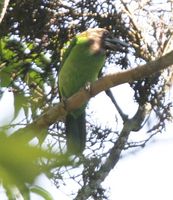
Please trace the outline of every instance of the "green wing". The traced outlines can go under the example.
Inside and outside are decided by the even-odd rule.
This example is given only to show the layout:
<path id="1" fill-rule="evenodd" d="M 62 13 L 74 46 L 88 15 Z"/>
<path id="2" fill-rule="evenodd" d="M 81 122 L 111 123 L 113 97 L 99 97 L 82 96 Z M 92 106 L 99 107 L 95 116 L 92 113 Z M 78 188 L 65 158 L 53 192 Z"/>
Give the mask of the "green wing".
<path id="1" fill-rule="evenodd" d="M 77 38 L 76 37 L 74 38 L 70 41 L 69 41 L 66 43 L 65 44 L 62 50 L 61 51 L 61 67 L 62 67 L 65 61 L 68 57 L 73 48 L 76 44 Z"/>

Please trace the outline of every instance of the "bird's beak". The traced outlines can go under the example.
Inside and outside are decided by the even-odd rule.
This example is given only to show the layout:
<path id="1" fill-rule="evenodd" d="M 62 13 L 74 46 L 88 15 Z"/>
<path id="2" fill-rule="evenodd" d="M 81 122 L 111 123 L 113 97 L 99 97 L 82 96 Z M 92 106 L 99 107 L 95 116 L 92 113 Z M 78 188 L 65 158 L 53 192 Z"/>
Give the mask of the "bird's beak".
<path id="1" fill-rule="evenodd" d="M 130 45 L 122 41 L 117 38 L 113 38 L 107 37 L 104 39 L 104 43 L 105 47 L 114 51 L 127 52 L 129 51 L 127 49 L 129 46 Z"/>

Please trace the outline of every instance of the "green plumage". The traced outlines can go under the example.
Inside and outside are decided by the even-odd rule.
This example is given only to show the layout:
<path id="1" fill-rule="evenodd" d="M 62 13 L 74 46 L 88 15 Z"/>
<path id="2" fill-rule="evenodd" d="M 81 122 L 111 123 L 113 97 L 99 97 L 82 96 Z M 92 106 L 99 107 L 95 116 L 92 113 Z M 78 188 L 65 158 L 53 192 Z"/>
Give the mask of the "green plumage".
<path id="1" fill-rule="evenodd" d="M 78 35 L 71 41 L 69 46 L 66 50 L 63 56 L 62 66 L 59 75 L 59 91 L 62 98 L 67 98 L 77 92 L 80 88 L 84 87 L 87 82 L 92 82 L 97 79 L 98 74 L 104 64 L 105 60 L 105 49 L 109 44 L 113 45 L 108 41 L 106 42 L 105 38 L 110 34 L 107 30 L 99 28 L 95 29 L 90 29 Z M 83 107 L 76 110 L 68 114 L 65 121 L 67 141 L 67 149 L 68 153 L 73 154 L 78 154 L 82 152 L 85 146 L 86 135 L 85 114 L 85 104 Z"/>
<path id="2" fill-rule="evenodd" d="M 60 92 L 63 97 L 69 97 L 76 92 L 88 82 L 90 82 L 96 79 L 98 74 L 104 63 L 105 57 L 106 56 L 102 53 L 95 53 L 91 51 L 90 46 L 91 45 L 89 39 L 83 36 L 78 35 L 75 39 L 73 39 L 70 45 L 65 53 L 65 55 L 63 58 L 63 63 L 59 76 L 59 88 Z"/>

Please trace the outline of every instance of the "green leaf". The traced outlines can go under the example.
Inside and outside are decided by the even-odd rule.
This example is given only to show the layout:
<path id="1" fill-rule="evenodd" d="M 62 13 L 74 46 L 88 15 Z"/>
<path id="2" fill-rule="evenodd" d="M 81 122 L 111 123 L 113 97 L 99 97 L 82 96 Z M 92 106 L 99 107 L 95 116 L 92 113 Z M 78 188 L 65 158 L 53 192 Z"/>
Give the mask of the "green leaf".
<path id="1" fill-rule="evenodd" d="M 0 176 L 3 181 L 11 185 L 15 185 L 20 186 L 25 184 L 23 183 L 32 183 L 34 180 L 42 171 L 38 164 L 38 159 L 42 158 L 46 158 L 49 159 L 54 157 L 55 155 L 34 146 L 30 146 L 24 143 L 23 139 L 18 139 L 18 140 L 7 137 L 4 133 L 0 133 Z"/>
<path id="2" fill-rule="evenodd" d="M 50 60 L 49 58 L 45 56 L 44 52 L 37 53 L 39 54 L 34 53 L 34 49 L 37 46 L 32 43 L 22 43 L 22 42 L 15 39 L 11 39 L 11 38 L 7 36 L 5 37 L 0 39 L 0 76 L 1 86 L 6 87 L 8 87 L 11 82 L 20 77 L 25 83 L 29 85 L 33 83 L 33 82 L 41 87 L 43 87 L 44 80 L 43 73 L 45 70 L 45 68 L 49 68 Z M 28 50 L 27 54 L 26 50 Z"/>
<path id="3" fill-rule="evenodd" d="M 52 196 L 48 191 L 41 187 L 37 186 L 32 186 L 30 189 L 30 191 L 39 195 L 45 199 L 46 200 L 54 200 Z"/>

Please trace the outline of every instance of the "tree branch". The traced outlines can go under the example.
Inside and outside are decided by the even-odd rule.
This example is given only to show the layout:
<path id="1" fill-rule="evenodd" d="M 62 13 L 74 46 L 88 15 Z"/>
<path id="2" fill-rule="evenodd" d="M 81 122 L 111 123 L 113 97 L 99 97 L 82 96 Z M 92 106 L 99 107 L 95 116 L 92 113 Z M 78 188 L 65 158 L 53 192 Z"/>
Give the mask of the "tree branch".
<path id="1" fill-rule="evenodd" d="M 173 51 L 172 51 L 167 54 L 161 57 L 160 58 L 143 65 L 139 66 L 138 67 L 121 72 L 111 74 L 101 78 L 93 83 L 91 85 L 90 90 L 86 90 L 86 88 L 83 88 L 66 100 L 65 105 L 61 102 L 50 108 L 33 122 L 25 127 L 19 130 L 14 134 L 13 133 L 12 137 L 20 136 L 19 137 L 23 135 L 28 140 L 32 139 L 33 137 L 38 135 L 39 137 L 41 131 L 44 130 L 52 124 L 56 122 L 64 119 L 68 112 L 72 111 L 78 108 L 79 108 L 85 103 L 92 97 L 103 91 L 104 91 L 112 87 L 125 83 L 129 83 L 146 77 L 150 76 L 155 73 L 168 67 L 173 64 Z"/>
<path id="2" fill-rule="evenodd" d="M 0 0 L 0 23 L 1 23 L 5 14 L 10 0 Z"/>
<path id="3" fill-rule="evenodd" d="M 113 95 L 113 94 L 110 89 L 109 89 L 105 91 L 106 95 L 110 98 L 113 104 L 117 110 L 121 117 L 123 121 L 127 120 L 128 116 L 128 115 L 125 114 L 120 107 L 116 101 Z"/>
<path id="4" fill-rule="evenodd" d="M 145 115 L 148 110 L 146 105 L 139 107 L 138 111 L 136 113 L 133 118 L 126 120 L 126 121 L 120 134 L 120 135 L 117 140 L 114 144 L 113 148 L 110 150 L 109 155 L 106 160 L 101 166 L 92 176 L 90 179 L 90 180 L 87 185 L 85 185 L 79 190 L 77 195 L 75 198 L 75 200 L 83 200 L 87 199 L 94 194 L 97 190 L 97 189 L 101 187 L 101 184 L 105 179 L 109 173 L 115 166 L 119 160 L 120 156 L 120 155 L 126 144 L 131 131 L 140 129 L 141 124 L 141 120 L 139 120 L 139 116 L 145 116 Z"/>

